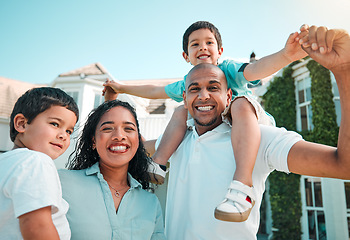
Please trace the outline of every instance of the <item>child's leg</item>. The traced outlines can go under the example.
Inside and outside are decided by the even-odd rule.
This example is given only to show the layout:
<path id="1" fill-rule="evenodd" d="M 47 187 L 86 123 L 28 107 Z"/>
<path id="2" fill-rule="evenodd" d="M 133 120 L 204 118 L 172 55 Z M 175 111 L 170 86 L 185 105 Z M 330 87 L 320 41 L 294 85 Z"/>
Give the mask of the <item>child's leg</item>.
<path id="1" fill-rule="evenodd" d="M 237 180 L 248 186 L 252 187 L 252 173 L 257 155 L 260 143 L 260 130 L 255 110 L 249 101 L 245 98 L 241 97 L 232 102 L 231 109 L 232 124 L 231 135 L 231 140 L 235 158 L 236 164 L 236 170 L 234 175 L 233 180 Z"/>
<path id="2" fill-rule="evenodd" d="M 187 126 L 186 124 L 187 118 L 187 110 L 182 106 L 178 106 L 175 110 L 165 130 L 159 145 L 156 151 L 152 157 L 153 161 L 161 166 L 162 169 L 158 169 L 159 171 L 152 170 L 149 172 L 156 174 L 156 178 L 155 180 L 151 173 L 151 181 L 161 185 L 164 181 L 165 170 L 165 166 L 168 160 L 175 151 L 180 144 L 185 134 Z M 161 175 L 157 174 L 160 170 Z M 164 175 L 162 172 L 164 169 Z"/>
<path id="3" fill-rule="evenodd" d="M 236 99 L 231 103 L 231 117 L 232 121 L 231 138 L 236 164 L 236 170 L 231 184 L 229 188 L 229 192 L 224 201 L 215 209 L 215 217 L 221 220 L 227 221 L 240 222 L 245 221 L 248 217 L 255 200 L 250 198 L 253 196 L 252 187 L 252 174 L 260 143 L 260 130 L 255 109 L 249 101 L 244 96 Z"/>

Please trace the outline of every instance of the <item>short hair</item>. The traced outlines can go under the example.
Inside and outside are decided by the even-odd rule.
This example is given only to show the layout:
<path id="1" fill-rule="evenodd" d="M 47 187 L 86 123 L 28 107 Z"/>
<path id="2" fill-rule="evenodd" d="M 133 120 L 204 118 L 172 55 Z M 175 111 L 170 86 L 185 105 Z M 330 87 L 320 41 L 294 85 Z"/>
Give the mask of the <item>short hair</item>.
<path id="1" fill-rule="evenodd" d="M 183 50 L 188 56 L 188 50 L 189 38 L 190 34 L 197 30 L 202 29 L 209 29 L 213 34 L 214 35 L 218 45 L 218 49 L 220 49 L 222 46 L 222 41 L 221 36 L 219 31 L 212 23 L 205 21 L 197 21 L 188 27 L 183 36 Z"/>
<path id="2" fill-rule="evenodd" d="M 222 69 L 217 66 L 213 64 L 207 63 L 201 63 L 199 64 L 194 66 L 189 72 L 186 77 L 185 84 L 186 87 L 185 90 L 187 93 L 187 85 L 190 78 L 191 80 L 191 75 L 195 72 L 200 71 L 202 69 L 211 69 L 211 68 L 216 70 L 221 73 L 220 74 L 224 81 L 225 82 L 223 82 L 226 86 L 228 90 L 228 85 L 226 76 L 222 70 Z"/>
<path id="3" fill-rule="evenodd" d="M 27 91 L 17 100 L 13 108 L 10 118 L 10 139 L 14 142 L 16 137 L 18 133 L 14 126 L 14 119 L 17 114 L 23 114 L 27 120 L 29 124 L 34 120 L 36 116 L 53 106 L 60 106 L 65 107 L 73 112 L 76 116 L 78 121 L 79 116 L 79 112 L 78 107 L 73 98 L 66 93 L 62 90 L 58 88 L 46 87 L 42 87 L 38 88 L 34 88 Z"/>
<path id="4" fill-rule="evenodd" d="M 135 120 L 138 132 L 139 146 L 135 154 L 129 163 L 128 171 L 136 180 L 140 182 L 144 189 L 152 189 L 149 183 L 150 179 L 149 173 L 147 171 L 151 160 L 148 153 L 146 151 L 143 144 L 136 113 L 135 109 L 128 103 L 118 100 L 112 100 L 114 101 L 109 101 L 102 104 L 97 108 L 91 111 L 86 121 L 81 134 L 77 142 L 75 147 L 75 151 L 71 154 L 68 160 L 66 167 L 71 170 L 79 170 L 88 168 L 92 166 L 97 162 L 99 162 L 100 158 L 96 148 L 93 147 L 94 142 L 93 141 L 98 124 L 103 115 L 111 109 L 119 106 L 124 108 L 128 110 L 133 116 Z"/>

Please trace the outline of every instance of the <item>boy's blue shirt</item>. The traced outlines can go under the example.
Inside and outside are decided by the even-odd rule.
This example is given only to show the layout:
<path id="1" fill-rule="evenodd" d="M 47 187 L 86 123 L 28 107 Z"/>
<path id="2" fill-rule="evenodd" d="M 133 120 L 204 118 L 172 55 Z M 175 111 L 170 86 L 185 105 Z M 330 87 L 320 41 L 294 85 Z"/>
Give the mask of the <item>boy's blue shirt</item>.
<path id="1" fill-rule="evenodd" d="M 217 66 L 224 72 L 227 79 L 228 86 L 233 92 L 232 98 L 239 96 L 252 95 L 252 91 L 248 88 L 248 84 L 254 85 L 258 84 L 261 80 L 252 81 L 250 82 L 245 79 L 243 72 L 245 67 L 246 67 L 247 63 L 243 63 L 237 62 L 233 60 L 225 60 Z M 187 75 L 186 75 L 183 80 L 169 84 L 165 86 L 165 91 L 168 96 L 172 99 L 178 102 L 184 101 L 182 95 L 185 90 L 185 83 Z"/>

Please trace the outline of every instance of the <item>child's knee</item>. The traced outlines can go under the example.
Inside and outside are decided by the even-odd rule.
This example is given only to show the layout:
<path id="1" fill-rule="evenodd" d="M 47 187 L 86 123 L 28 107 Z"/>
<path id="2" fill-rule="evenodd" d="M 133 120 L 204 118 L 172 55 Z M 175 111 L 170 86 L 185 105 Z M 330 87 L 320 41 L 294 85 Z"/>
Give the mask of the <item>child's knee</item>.
<path id="1" fill-rule="evenodd" d="M 242 116 L 253 114 L 256 116 L 256 112 L 254 107 L 246 98 L 242 97 L 237 97 L 231 104 L 231 113 L 232 117 L 235 116 L 236 118 L 240 116 L 244 117 Z"/>

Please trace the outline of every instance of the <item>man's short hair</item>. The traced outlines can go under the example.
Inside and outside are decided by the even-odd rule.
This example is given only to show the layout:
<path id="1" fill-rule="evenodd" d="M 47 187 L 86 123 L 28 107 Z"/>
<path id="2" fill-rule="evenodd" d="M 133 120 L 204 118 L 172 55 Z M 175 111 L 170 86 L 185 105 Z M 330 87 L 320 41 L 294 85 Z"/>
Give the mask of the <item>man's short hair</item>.
<path id="1" fill-rule="evenodd" d="M 79 112 L 78 107 L 72 97 L 71 97 L 61 89 L 49 87 L 40 87 L 31 89 L 24 93 L 16 102 L 10 117 L 10 137 L 13 142 L 19 132 L 14 128 L 14 119 L 16 115 L 21 113 L 27 119 L 29 124 L 34 120 L 37 115 L 45 111 L 53 106 L 60 106 L 65 107 L 70 110 L 76 115 L 77 119 L 79 118 Z"/>

